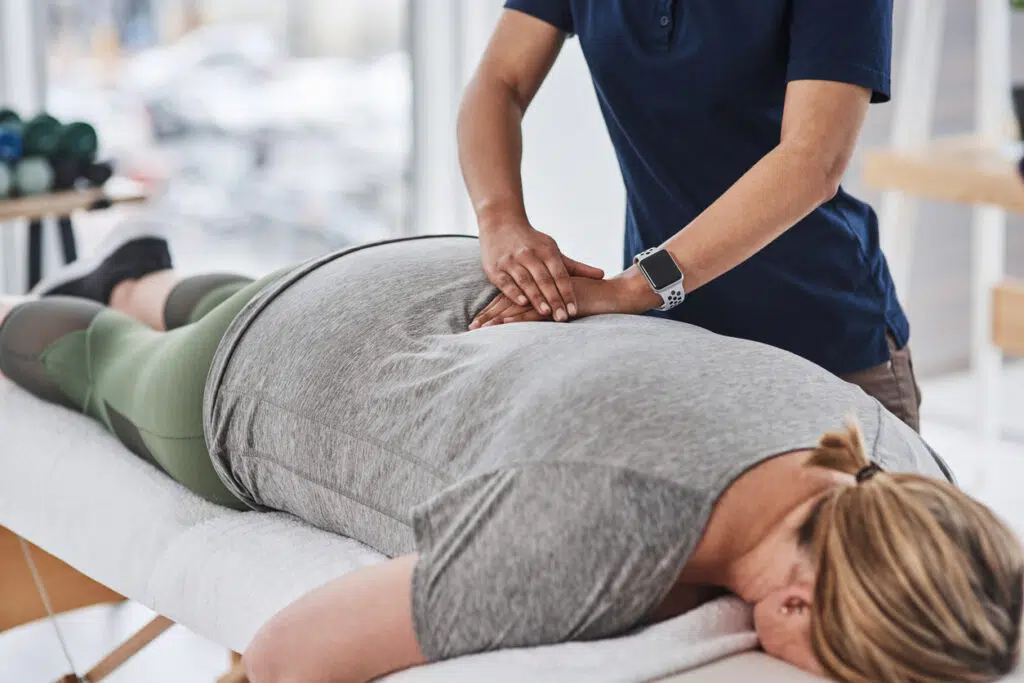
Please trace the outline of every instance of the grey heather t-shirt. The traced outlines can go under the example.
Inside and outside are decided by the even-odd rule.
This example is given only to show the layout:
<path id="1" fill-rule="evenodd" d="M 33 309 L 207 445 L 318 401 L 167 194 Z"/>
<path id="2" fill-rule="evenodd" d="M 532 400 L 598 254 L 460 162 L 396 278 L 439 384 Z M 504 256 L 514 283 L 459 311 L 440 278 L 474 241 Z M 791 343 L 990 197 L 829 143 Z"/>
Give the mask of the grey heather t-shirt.
<path id="1" fill-rule="evenodd" d="M 430 661 L 492 649 L 614 636 L 635 626 L 664 598 L 698 543 L 717 497 L 744 471 L 770 457 L 811 446 L 853 414 L 860 421 L 871 456 L 885 468 L 942 475 L 921 439 L 862 392 L 800 357 L 756 343 L 723 337 L 686 324 L 640 316 L 601 316 L 564 324 L 534 322 L 466 332 L 469 322 L 496 294 L 481 271 L 478 242 L 471 238 L 439 237 L 382 244 L 305 264 L 266 289 L 238 316 L 220 346 L 207 386 L 206 431 L 213 460 L 226 484 L 255 508 L 285 510 L 321 528 L 355 538 L 390 556 L 419 551 L 413 586 L 414 619 L 421 647 Z"/>

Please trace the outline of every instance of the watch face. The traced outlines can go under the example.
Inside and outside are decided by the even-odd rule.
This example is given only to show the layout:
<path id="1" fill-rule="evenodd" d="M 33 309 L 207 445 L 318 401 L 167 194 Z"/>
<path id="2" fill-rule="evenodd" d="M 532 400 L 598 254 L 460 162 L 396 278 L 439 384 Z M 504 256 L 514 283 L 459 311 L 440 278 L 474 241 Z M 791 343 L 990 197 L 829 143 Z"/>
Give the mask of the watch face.
<path id="1" fill-rule="evenodd" d="M 659 250 L 641 261 L 640 266 L 646 274 L 654 289 L 659 290 L 665 289 L 680 280 L 682 275 L 670 254 L 664 250 Z"/>

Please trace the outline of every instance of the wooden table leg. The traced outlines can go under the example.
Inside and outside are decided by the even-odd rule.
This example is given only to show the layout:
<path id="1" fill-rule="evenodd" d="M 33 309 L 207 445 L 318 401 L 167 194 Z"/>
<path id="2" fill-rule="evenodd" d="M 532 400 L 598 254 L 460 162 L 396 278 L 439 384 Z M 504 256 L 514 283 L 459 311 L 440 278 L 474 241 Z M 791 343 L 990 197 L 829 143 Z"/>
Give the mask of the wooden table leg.
<path id="1" fill-rule="evenodd" d="M 86 674 L 82 679 L 87 683 L 98 683 L 107 677 L 171 627 L 175 623 L 161 615 L 151 621 L 121 646 L 105 658 Z"/>
<path id="2" fill-rule="evenodd" d="M 47 617 L 44 606 L 35 586 L 32 576 L 22 552 L 18 537 L 7 529 L 0 527 L 0 632 Z M 30 552 L 50 596 L 54 610 L 59 613 L 99 604 L 110 604 L 124 601 L 123 597 L 86 577 L 71 567 L 32 545 Z"/>
<path id="3" fill-rule="evenodd" d="M 28 262 L 27 266 L 28 290 L 30 291 L 42 280 L 43 242 L 43 223 L 41 219 L 32 219 L 28 225 Z"/>
<path id="4" fill-rule="evenodd" d="M 248 683 L 247 677 L 241 657 L 238 653 L 231 652 L 231 658 L 232 668 L 228 673 L 218 679 L 217 683 Z"/>
<path id="5" fill-rule="evenodd" d="M 78 259 L 78 255 L 73 223 L 70 216 L 62 216 L 57 219 L 58 228 L 60 235 L 64 260 L 65 264 L 70 264 Z"/>

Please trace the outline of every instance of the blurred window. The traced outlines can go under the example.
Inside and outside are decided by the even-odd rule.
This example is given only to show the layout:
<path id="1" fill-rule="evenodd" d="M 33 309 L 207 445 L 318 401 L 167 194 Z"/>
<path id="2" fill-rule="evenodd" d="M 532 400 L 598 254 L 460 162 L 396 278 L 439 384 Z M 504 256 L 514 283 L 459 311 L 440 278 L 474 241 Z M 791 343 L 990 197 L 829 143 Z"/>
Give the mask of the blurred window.
<path id="1" fill-rule="evenodd" d="M 412 130 L 412 83 L 406 27 L 409 0 L 48 0 L 48 111 L 61 120 L 87 120 L 99 130 L 103 156 L 116 160 L 118 173 L 147 183 L 155 190 L 154 210 L 167 217 L 180 233 L 173 238 L 178 255 L 184 250 L 192 266 L 231 264 L 256 272 L 346 245 L 395 235 L 403 230 L 409 201 L 409 170 Z"/>

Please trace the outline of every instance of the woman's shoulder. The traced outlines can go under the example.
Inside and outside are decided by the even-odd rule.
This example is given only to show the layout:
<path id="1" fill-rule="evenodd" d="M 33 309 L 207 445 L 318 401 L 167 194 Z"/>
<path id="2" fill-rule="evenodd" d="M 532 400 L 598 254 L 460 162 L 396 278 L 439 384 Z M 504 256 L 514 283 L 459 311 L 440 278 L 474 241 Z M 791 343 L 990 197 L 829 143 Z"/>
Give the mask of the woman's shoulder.
<path id="1" fill-rule="evenodd" d="M 955 476 L 943 458 L 916 432 L 898 418 L 879 406 L 878 434 L 874 446 L 872 458 L 886 471 L 915 473 L 956 483 Z"/>

